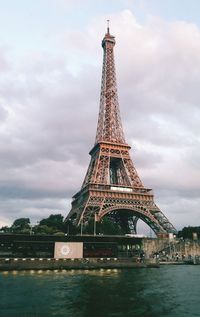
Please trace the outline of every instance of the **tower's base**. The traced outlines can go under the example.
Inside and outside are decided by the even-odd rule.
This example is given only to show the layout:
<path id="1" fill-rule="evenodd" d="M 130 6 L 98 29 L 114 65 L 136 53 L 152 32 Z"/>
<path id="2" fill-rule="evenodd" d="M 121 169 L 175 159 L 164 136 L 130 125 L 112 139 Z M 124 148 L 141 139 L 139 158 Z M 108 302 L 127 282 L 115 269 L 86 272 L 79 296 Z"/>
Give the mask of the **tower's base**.
<path id="1" fill-rule="evenodd" d="M 161 233 L 176 233 L 176 230 L 173 226 L 156 205 L 153 198 L 154 197 L 151 189 L 141 188 L 124 187 L 115 185 L 107 185 L 89 184 L 73 197 L 72 208 L 66 220 L 72 219 L 77 226 L 88 222 L 91 217 L 95 217 L 95 221 L 100 221 L 104 216 L 113 214 L 118 212 L 122 215 L 127 216 L 130 223 L 132 218 L 132 230 L 136 232 L 136 224 L 138 219 L 143 220 L 156 234 Z"/>

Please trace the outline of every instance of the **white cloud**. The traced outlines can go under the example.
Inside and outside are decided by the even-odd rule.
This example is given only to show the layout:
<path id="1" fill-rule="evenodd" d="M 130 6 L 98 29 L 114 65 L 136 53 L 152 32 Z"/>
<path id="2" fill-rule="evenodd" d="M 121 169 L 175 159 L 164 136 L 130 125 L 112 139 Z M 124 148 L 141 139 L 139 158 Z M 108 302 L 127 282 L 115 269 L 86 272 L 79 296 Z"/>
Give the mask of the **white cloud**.
<path id="1" fill-rule="evenodd" d="M 73 192 L 80 189 L 89 161 L 88 152 L 93 145 L 95 135 L 98 110 L 102 55 L 100 45 L 104 32 L 106 18 L 103 16 L 95 19 L 82 31 L 64 31 L 58 34 L 53 45 L 60 45 L 63 49 L 63 53 L 31 52 L 16 63 L 1 69 L 5 74 L 0 81 L 0 124 L 2 122 L 0 130 L 0 159 L 1 213 L 8 221 L 21 215 L 42 217 L 51 211 L 51 204 L 44 205 L 49 198 L 53 209 L 60 210 L 63 206 L 63 213 L 67 214 L 69 207 L 65 209 L 63 201 L 69 202 Z M 133 147 L 132 152 L 135 164 L 144 183 L 148 187 L 155 188 L 157 194 L 155 200 L 162 203 L 164 213 L 180 227 L 189 224 L 189 218 L 185 210 L 192 210 L 192 219 L 198 219 L 198 194 L 200 187 L 199 163 L 200 151 L 199 143 L 200 137 L 199 132 L 200 114 L 199 106 L 200 94 L 199 90 L 200 68 L 200 29 L 195 25 L 178 21 L 169 23 L 158 18 L 152 18 L 144 24 L 139 24 L 131 11 L 126 10 L 111 16 L 111 31 L 116 37 L 116 47 L 115 51 L 121 111 L 128 143 Z M 71 73 L 70 57 L 77 66 L 77 72 Z M 66 38 L 66 52 L 60 42 L 61 38 Z M 0 60 L 10 60 L 0 50 Z M 187 202 L 184 206 L 184 196 Z"/>

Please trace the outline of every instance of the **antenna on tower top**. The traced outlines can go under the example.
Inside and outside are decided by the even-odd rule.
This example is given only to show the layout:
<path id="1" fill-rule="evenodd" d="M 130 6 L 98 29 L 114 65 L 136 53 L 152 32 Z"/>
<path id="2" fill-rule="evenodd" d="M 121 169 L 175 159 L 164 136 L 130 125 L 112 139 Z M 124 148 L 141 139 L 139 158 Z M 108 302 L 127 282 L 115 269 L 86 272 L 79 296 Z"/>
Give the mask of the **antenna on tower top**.
<path id="1" fill-rule="evenodd" d="M 109 24 L 110 20 L 107 20 L 107 34 L 110 34 L 109 30 L 110 32 L 109 28 Z"/>

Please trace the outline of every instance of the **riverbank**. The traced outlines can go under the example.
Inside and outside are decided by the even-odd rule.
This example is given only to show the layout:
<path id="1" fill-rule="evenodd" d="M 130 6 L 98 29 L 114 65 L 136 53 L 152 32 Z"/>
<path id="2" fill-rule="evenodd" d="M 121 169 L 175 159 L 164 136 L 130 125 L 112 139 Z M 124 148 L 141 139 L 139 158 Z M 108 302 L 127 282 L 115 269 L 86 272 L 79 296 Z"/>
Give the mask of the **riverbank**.
<path id="1" fill-rule="evenodd" d="M 162 265 L 200 265 L 200 261 L 198 260 L 192 259 L 194 260 L 179 261 L 160 261 L 159 264 Z"/>
<path id="2" fill-rule="evenodd" d="M 132 259 L 105 258 L 95 258 L 73 259 L 66 259 L 44 258 L 13 258 L 9 259 L 0 259 L 0 271 L 23 270 L 45 270 L 64 269 L 68 270 L 69 269 L 99 269 L 103 268 L 110 269 L 133 268 L 144 268 L 151 267 L 158 268 L 159 264 L 153 261 L 146 260 L 142 262 L 137 262 Z"/>
<path id="3" fill-rule="evenodd" d="M 159 268 L 160 266 L 179 265 L 200 265 L 200 262 L 190 261 L 163 261 L 157 262 L 153 260 L 146 259 L 141 262 L 136 261 L 135 259 L 127 258 L 122 259 L 114 258 L 95 258 L 73 259 L 66 259 L 44 258 L 5 258 L 0 260 L 0 271 L 10 271 L 33 270 L 68 270 L 75 269 L 79 270 L 100 269 L 108 269 L 147 268 Z"/>

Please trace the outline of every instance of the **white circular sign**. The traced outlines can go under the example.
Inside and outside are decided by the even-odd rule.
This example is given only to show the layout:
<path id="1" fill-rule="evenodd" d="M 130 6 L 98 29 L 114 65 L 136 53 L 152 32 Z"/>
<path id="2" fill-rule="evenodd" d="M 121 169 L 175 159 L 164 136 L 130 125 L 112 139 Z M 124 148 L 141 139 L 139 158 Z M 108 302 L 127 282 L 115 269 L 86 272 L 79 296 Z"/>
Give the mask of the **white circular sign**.
<path id="1" fill-rule="evenodd" d="M 60 252 L 61 250 L 61 254 L 66 256 L 70 253 L 70 249 L 68 245 L 64 245 L 62 246 Z"/>

